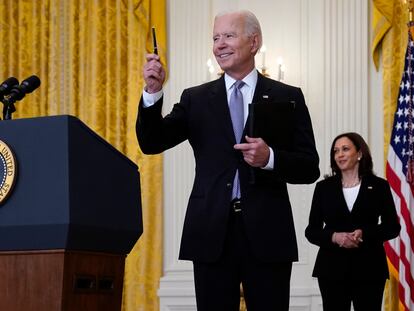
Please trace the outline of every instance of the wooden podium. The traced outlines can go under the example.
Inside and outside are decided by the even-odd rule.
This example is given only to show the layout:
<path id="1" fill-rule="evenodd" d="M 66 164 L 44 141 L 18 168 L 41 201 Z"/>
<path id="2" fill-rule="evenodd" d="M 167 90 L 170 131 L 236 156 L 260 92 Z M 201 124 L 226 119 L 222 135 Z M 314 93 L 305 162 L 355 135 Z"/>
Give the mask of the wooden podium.
<path id="1" fill-rule="evenodd" d="M 120 311 L 121 305 L 125 257 L 130 251 L 142 233 L 142 222 L 139 173 L 137 166 L 96 134 L 78 119 L 70 116 L 59 116 L 29 119 L 20 119 L 0 122 L 0 140 L 8 145 L 14 154 L 18 173 L 14 189 L 0 207 L 0 311 Z"/>

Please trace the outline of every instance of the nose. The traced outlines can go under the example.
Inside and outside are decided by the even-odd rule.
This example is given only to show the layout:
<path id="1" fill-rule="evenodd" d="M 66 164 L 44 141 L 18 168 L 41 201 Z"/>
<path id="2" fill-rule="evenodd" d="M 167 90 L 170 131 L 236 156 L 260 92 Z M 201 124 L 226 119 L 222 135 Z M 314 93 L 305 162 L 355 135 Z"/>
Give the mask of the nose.
<path id="1" fill-rule="evenodd" d="M 335 155 L 336 158 L 341 158 L 343 156 L 343 152 L 339 150 L 338 150 Z"/>
<path id="2" fill-rule="evenodd" d="M 218 37 L 214 43 L 215 48 L 220 49 L 222 49 L 226 47 L 226 43 L 223 37 L 219 37 L 219 39 Z"/>

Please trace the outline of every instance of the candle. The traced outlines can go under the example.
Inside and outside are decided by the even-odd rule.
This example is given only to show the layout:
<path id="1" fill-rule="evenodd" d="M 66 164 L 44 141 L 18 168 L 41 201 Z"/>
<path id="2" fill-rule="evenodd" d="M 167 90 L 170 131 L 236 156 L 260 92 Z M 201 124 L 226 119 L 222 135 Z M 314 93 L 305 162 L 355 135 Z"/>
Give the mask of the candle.
<path id="1" fill-rule="evenodd" d="M 278 66 L 278 79 L 276 80 L 280 81 L 283 80 L 284 76 L 284 70 L 285 68 L 283 64 L 283 58 L 279 57 L 277 60 Z"/>
<path id="2" fill-rule="evenodd" d="M 286 66 L 283 64 L 282 63 L 280 67 L 281 73 L 280 80 L 283 81 L 284 79 L 284 74 L 286 70 Z"/>
<path id="3" fill-rule="evenodd" d="M 260 50 L 260 51 L 262 55 L 262 64 L 261 68 L 264 69 L 266 68 L 265 61 L 266 47 L 267 46 L 263 45 Z"/>

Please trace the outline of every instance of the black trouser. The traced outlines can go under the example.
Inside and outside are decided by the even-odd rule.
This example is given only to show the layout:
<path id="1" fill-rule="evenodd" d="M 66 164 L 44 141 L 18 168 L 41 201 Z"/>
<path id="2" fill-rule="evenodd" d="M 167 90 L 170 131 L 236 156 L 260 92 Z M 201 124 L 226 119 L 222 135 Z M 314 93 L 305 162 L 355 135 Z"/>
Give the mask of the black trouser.
<path id="1" fill-rule="evenodd" d="M 204 263 L 194 262 L 194 272 L 197 306 L 197 311 L 238 311 L 240 299 L 240 283 L 242 283 L 247 309 L 251 311 L 261 311 L 265 310 L 280 311 L 288 311 L 289 307 L 290 287 L 290 279 L 292 266 L 292 262 L 276 263 L 261 263 L 253 255 L 249 247 L 249 243 L 243 225 L 242 212 L 231 212 L 226 240 L 222 256 L 216 263 Z M 276 245 L 269 245 L 269 247 L 279 247 Z"/>
<path id="2" fill-rule="evenodd" d="M 318 278 L 319 287 L 321 292 L 323 303 L 323 311 L 349 311 L 351 308 L 351 300 L 355 311 L 381 311 L 382 302 L 385 280 L 345 280 L 347 281 L 330 280 L 322 278 Z"/>

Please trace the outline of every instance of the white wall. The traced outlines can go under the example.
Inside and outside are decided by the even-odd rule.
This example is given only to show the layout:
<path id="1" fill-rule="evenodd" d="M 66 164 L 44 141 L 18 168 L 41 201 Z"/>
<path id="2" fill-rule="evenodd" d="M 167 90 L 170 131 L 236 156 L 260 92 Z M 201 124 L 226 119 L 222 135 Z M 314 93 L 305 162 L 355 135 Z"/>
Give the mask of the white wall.
<path id="1" fill-rule="evenodd" d="M 208 58 L 214 59 L 211 52 L 211 31 L 214 15 L 222 10 L 237 9 L 248 9 L 254 12 L 261 22 L 266 50 L 266 64 L 272 77 L 277 78 L 277 59 L 282 56 L 286 67 L 285 82 L 302 88 L 312 117 L 317 146 L 321 161 L 320 166 L 322 174 L 327 173 L 329 166 L 329 150 L 332 139 L 342 131 L 357 131 L 367 139 L 372 149 L 377 172 L 382 174 L 382 123 L 377 121 L 382 119 L 379 73 L 372 69 L 369 50 L 369 19 L 368 0 L 232 0 L 168 0 L 169 79 L 165 87 L 165 111 L 169 111 L 174 103 L 178 101 L 184 88 L 202 83 L 216 76 L 208 73 L 206 62 Z M 162 310 L 196 310 L 191 263 L 177 260 L 185 210 L 194 175 L 194 161 L 189 144 L 185 143 L 165 153 L 164 199 L 164 275 L 161 279 L 159 293 Z M 299 262 L 294 264 L 291 286 L 291 310 L 321 310 L 319 291 L 316 282 L 311 276 L 317 248 L 307 242 L 304 236 L 314 185 L 289 187 L 294 214 L 299 247 Z M 259 68 L 262 61 L 260 54 L 256 59 Z"/>

